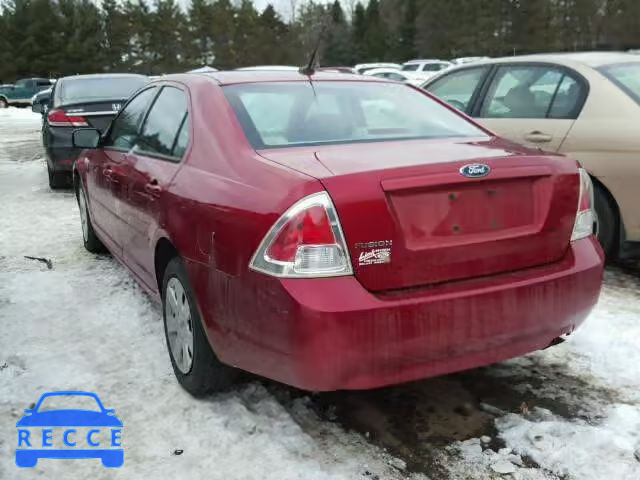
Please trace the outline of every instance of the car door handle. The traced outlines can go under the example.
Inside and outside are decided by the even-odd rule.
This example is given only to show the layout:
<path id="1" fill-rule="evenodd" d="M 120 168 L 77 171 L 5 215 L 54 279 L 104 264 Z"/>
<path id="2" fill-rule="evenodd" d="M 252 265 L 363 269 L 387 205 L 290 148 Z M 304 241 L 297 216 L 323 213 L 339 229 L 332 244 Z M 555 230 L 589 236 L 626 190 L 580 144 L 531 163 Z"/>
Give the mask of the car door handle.
<path id="1" fill-rule="evenodd" d="M 105 178 L 106 182 L 115 182 L 113 175 L 113 170 L 109 167 L 105 167 L 102 171 L 103 177 Z"/>
<path id="2" fill-rule="evenodd" d="M 160 194 L 162 189 L 157 180 L 153 179 L 149 181 L 149 182 L 145 184 L 144 189 L 146 193 L 147 193 L 155 198 L 159 197 Z"/>
<path id="3" fill-rule="evenodd" d="M 540 131 L 533 131 L 525 135 L 525 139 L 530 142 L 535 143 L 547 143 L 551 141 L 553 137 L 549 134 L 544 133 Z"/>

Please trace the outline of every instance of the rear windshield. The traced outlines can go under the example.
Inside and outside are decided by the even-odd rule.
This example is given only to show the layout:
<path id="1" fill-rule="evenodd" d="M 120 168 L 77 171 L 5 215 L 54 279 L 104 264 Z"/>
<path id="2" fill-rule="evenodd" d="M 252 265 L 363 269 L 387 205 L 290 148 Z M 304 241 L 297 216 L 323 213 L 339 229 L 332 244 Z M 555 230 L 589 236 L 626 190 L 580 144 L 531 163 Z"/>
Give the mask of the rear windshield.
<path id="1" fill-rule="evenodd" d="M 139 76 L 132 76 L 130 77 L 106 77 L 67 79 L 60 82 L 56 89 L 59 104 L 91 102 L 106 100 L 123 100 L 128 99 L 130 95 L 150 81 L 145 77 Z"/>
<path id="2" fill-rule="evenodd" d="M 224 91 L 242 126 L 247 137 L 255 149 L 324 144 L 333 144 L 410 139 L 425 139 L 455 137 L 485 137 L 485 133 L 462 117 L 418 91 L 402 84 L 350 82 L 286 82 L 231 85 L 224 87 Z"/>
<path id="3" fill-rule="evenodd" d="M 640 62 L 631 62 L 604 66 L 599 68 L 601 72 L 633 98 L 636 102 L 640 103 Z"/>

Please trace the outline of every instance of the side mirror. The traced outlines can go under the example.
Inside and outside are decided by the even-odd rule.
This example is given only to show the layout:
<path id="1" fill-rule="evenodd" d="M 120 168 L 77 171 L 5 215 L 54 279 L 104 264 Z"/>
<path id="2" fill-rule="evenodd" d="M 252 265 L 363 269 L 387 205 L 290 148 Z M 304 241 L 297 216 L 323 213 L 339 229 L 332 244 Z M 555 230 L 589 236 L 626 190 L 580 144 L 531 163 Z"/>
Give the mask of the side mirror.
<path id="1" fill-rule="evenodd" d="M 84 128 L 75 130 L 72 135 L 72 142 L 74 147 L 86 149 L 93 149 L 97 148 L 100 140 L 100 133 L 97 129 L 89 128 Z"/>
<path id="2" fill-rule="evenodd" d="M 43 113 L 43 107 L 42 103 L 38 102 L 32 104 L 32 111 L 35 113 Z"/>
<path id="3" fill-rule="evenodd" d="M 26 409 L 23 411 L 27 414 L 32 414 L 34 410 L 35 409 Z"/>
<path id="4" fill-rule="evenodd" d="M 115 413 L 115 409 L 105 409 L 104 412 L 105 413 L 108 415 L 113 415 Z"/>

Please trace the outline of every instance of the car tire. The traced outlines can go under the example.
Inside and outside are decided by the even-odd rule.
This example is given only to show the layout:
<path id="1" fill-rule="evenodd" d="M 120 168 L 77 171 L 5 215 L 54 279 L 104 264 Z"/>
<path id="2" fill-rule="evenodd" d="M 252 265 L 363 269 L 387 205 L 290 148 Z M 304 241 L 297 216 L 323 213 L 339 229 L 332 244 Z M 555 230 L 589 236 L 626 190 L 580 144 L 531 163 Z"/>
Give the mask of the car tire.
<path id="1" fill-rule="evenodd" d="M 76 188 L 76 198 L 80 212 L 83 240 L 84 246 L 86 250 L 92 253 L 102 253 L 106 251 L 105 246 L 97 236 L 92 225 L 87 203 L 85 190 L 81 183 Z"/>
<path id="2" fill-rule="evenodd" d="M 47 169 L 49 185 L 51 189 L 55 190 L 67 187 L 69 186 L 69 181 L 68 174 L 64 173 L 56 172 L 47 164 Z"/>
<path id="3" fill-rule="evenodd" d="M 0 109 L 3 109 L 8 108 L 8 103 L 6 99 L 2 98 L 0 98 Z"/>
<path id="4" fill-rule="evenodd" d="M 182 258 L 174 257 L 168 264 L 165 270 L 162 287 L 162 308 L 166 343 L 174 373 L 181 386 L 194 397 L 201 397 L 214 392 L 224 391 L 234 384 L 239 375 L 239 371 L 220 362 L 217 358 L 211 347 L 204 331 L 203 324 L 191 285 Z M 191 358 L 190 362 L 183 356 L 185 352 L 184 345 L 189 346 L 189 332 L 191 336 Z M 188 319 L 185 313 L 181 323 L 177 318 L 184 307 L 188 307 Z M 180 329 L 177 324 L 181 324 L 184 328 Z"/>
<path id="5" fill-rule="evenodd" d="M 601 187 L 594 186 L 594 205 L 598 221 L 598 229 L 597 236 L 607 259 L 612 260 L 617 256 L 619 244 L 619 225 L 618 216 L 616 210 L 608 196 Z"/>

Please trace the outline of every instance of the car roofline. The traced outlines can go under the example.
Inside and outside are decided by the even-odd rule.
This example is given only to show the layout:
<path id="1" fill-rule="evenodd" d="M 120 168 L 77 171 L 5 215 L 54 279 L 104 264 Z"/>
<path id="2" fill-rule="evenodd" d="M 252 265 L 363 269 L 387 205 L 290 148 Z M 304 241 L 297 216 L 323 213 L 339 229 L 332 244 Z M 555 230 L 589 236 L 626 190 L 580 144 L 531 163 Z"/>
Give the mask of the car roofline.
<path id="1" fill-rule="evenodd" d="M 155 80 L 149 83 L 162 83 L 163 81 L 186 82 L 190 79 L 205 78 L 221 86 L 241 84 L 262 83 L 319 82 L 338 82 L 391 83 L 388 79 L 380 78 L 364 75 L 336 72 L 332 72 L 318 71 L 310 76 L 296 72 L 288 71 L 236 71 L 202 72 L 171 74 Z"/>
<path id="2" fill-rule="evenodd" d="M 107 410 L 102 403 L 96 393 L 91 392 L 81 391 L 57 391 L 55 392 L 47 392 L 41 395 L 41 396 L 33 410 L 37 410 L 40 405 L 45 398 L 55 396 L 86 396 L 93 397 L 98 403 L 102 410 Z"/>

